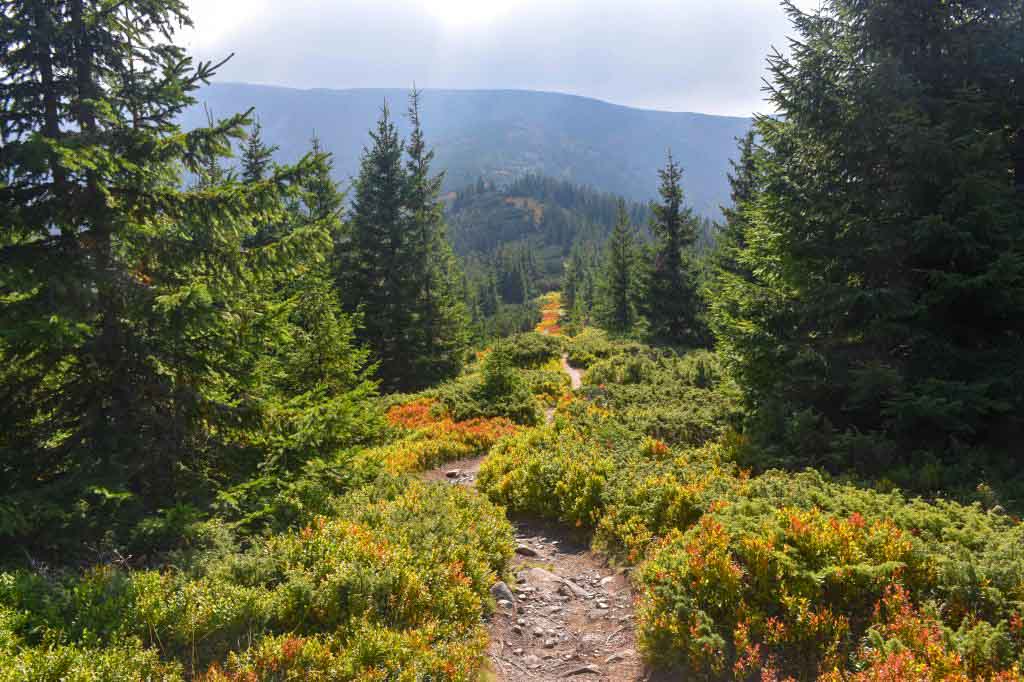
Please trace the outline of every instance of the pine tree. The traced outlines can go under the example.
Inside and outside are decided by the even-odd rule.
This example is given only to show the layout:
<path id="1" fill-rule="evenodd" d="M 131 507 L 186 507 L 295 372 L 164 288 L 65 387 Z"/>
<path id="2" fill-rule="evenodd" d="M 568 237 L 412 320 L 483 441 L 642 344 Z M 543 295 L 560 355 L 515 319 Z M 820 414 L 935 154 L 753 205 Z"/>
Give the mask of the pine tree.
<path id="1" fill-rule="evenodd" d="M 767 436 L 780 444 L 781 461 L 798 466 L 817 463 L 885 476 L 923 460 L 946 462 L 953 483 L 971 482 L 963 472 L 995 465 L 989 473 L 1014 470 L 1010 457 L 987 464 L 971 446 L 1006 447 L 1000 435 L 1019 433 L 1022 402 L 1024 339 L 1024 197 L 1014 189 L 1010 148 L 1012 133 L 1024 123 L 1021 93 L 1007 85 L 1022 82 L 1021 3 L 1008 0 L 980 4 L 958 0 L 885 3 L 831 0 L 815 15 L 786 4 L 799 37 L 790 56 L 772 56 L 773 102 L 780 115 L 758 119 L 757 192 L 738 208 L 745 238 L 736 260 L 751 278 L 733 278 L 717 295 L 719 343 L 736 372 Z"/>
<path id="2" fill-rule="evenodd" d="M 690 208 L 685 205 L 682 187 L 682 170 L 669 152 L 667 164 L 659 173 L 661 203 L 652 204 L 651 230 L 656 239 L 646 290 L 645 311 L 652 335 L 665 342 L 682 345 L 700 345 L 705 338 L 698 294 L 697 274 L 691 251 L 696 238 L 696 222 Z"/>
<path id="3" fill-rule="evenodd" d="M 626 209 L 625 202 L 620 200 L 617 224 L 606 245 L 605 261 L 601 275 L 600 301 L 598 307 L 598 320 L 604 328 L 614 332 L 625 333 L 632 331 L 637 319 L 637 303 L 640 299 L 635 232 Z"/>

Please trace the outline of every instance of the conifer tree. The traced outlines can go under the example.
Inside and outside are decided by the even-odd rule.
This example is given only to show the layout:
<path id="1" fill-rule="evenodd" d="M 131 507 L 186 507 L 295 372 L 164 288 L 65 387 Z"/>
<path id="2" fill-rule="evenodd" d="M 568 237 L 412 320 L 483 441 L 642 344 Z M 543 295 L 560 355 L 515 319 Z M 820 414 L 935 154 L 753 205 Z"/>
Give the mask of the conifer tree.
<path id="1" fill-rule="evenodd" d="M 738 148 L 739 156 L 738 160 L 730 160 L 732 171 L 729 175 L 731 206 L 722 206 L 722 212 L 726 222 L 717 237 L 714 261 L 717 269 L 736 272 L 739 267 L 737 260 L 737 252 L 745 247 L 746 214 L 758 193 L 755 139 L 755 132 L 752 128 L 739 141 Z"/>
<path id="2" fill-rule="evenodd" d="M 371 145 L 363 151 L 359 175 L 355 181 L 351 217 L 343 244 L 338 270 L 340 294 L 346 311 L 362 313 L 364 323 L 359 337 L 372 351 L 379 364 L 379 375 L 385 389 L 397 389 L 415 373 L 414 356 L 406 342 L 414 320 L 412 303 L 417 294 L 415 287 L 416 279 L 404 234 L 408 223 L 405 216 L 406 176 L 402 164 L 404 147 L 385 103 L 375 131 L 371 131 Z"/>
<path id="3" fill-rule="evenodd" d="M 411 351 L 416 354 L 414 375 L 405 381 L 406 387 L 423 387 L 454 376 L 460 371 L 467 351 L 467 312 L 458 292 L 461 273 L 447 237 L 443 206 L 439 199 L 444 174 L 432 176 L 430 167 L 435 153 L 427 148 L 420 113 L 420 93 L 414 88 L 411 94 L 408 115 L 413 129 L 407 146 L 407 179 L 406 208 L 409 225 L 406 237 L 414 266 L 419 293 L 416 303 L 416 324 L 411 331 L 415 337 Z"/>
<path id="4" fill-rule="evenodd" d="M 265 179 L 271 170 L 273 153 L 278 150 L 278 146 L 269 146 L 263 141 L 261 124 L 257 119 L 247 137 L 242 156 L 242 178 L 244 182 L 251 183 Z"/>
<path id="5" fill-rule="evenodd" d="M 715 294 L 718 338 L 767 434 L 782 446 L 777 452 L 782 462 L 798 466 L 820 463 L 869 475 L 892 474 L 923 460 L 942 463 L 953 484 L 971 480 L 965 473 L 992 466 L 989 473 L 1013 470 L 1010 457 L 987 462 L 973 446 L 1004 447 L 997 434 L 1019 433 L 1022 402 L 1024 333 L 1024 197 L 1014 189 L 1011 155 L 1012 133 L 1024 123 L 1021 91 L 1008 84 L 1024 82 L 1024 49 L 1020 41 L 1022 3 L 1003 0 L 979 4 L 962 0 L 872 3 L 830 0 L 814 15 L 785 4 L 799 37 L 791 54 L 771 57 L 772 101 L 780 115 L 757 120 L 762 149 L 758 154 L 754 197 L 737 205 L 745 239 L 736 257 L 750 279 L 735 277 Z"/>
<path id="6" fill-rule="evenodd" d="M 600 301 L 597 307 L 598 319 L 602 326 L 611 331 L 623 333 L 632 331 L 637 319 L 637 303 L 640 299 L 639 282 L 637 267 L 637 254 L 635 233 L 624 201 L 620 200 L 617 223 L 605 247 L 605 260 L 601 277 Z"/>
<path id="7" fill-rule="evenodd" d="M 656 240 L 646 288 L 645 312 L 650 324 L 651 334 L 656 338 L 669 343 L 684 345 L 697 345 L 704 342 L 696 268 L 690 251 L 696 239 L 696 222 L 690 208 L 686 206 L 681 184 L 683 171 L 669 152 L 667 164 L 659 173 L 661 202 L 652 205 L 651 230 Z"/>
<path id="8" fill-rule="evenodd" d="M 191 93 L 215 73 L 211 63 L 194 63 L 170 40 L 176 28 L 189 23 L 184 4 L 175 0 L 127 1 L 110 6 L 77 0 L 12 3 L 4 10 L 5 47 L 0 54 L 0 101 L 4 101 L 0 245 L 0 532 L 48 546 L 58 534 L 80 543 L 90 531 L 117 534 L 118 522 L 194 498 L 204 499 L 228 477 L 209 473 L 244 470 L 255 441 L 267 432 L 268 396 L 260 390 L 267 383 L 256 371 L 269 347 L 288 335 L 273 304 L 252 294 L 323 243 L 323 226 L 313 225 L 268 248 L 246 248 L 256 216 L 279 210 L 282 188 L 301 180 L 309 165 L 275 169 L 267 179 L 240 185 L 216 163 L 243 134 L 247 116 L 237 115 L 210 127 L 183 133 L 174 122 L 194 100 Z M 181 189 L 182 168 L 200 179 L 193 189 Z"/>

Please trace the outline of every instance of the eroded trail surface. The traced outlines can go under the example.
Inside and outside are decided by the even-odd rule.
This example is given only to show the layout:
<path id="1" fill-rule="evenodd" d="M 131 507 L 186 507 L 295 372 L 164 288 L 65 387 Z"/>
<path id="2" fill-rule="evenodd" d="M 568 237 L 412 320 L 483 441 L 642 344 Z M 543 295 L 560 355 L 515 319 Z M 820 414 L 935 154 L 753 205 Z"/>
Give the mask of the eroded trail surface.
<path id="1" fill-rule="evenodd" d="M 648 679 L 635 646 L 633 602 L 629 581 L 622 571 L 613 570 L 598 556 L 591 552 L 581 538 L 574 537 L 562 527 L 526 520 L 514 521 L 518 545 L 512 569 L 512 584 L 498 583 L 491 590 L 499 606 L 489 622 L 491 639 L 489 654 L 493 675 L 501 681 L 577 679 L 627 681 Z"/>
<path id="2" fill-rule="evenodd" d="M 503 681 L 580 679 L 625 682 L 651 679 L 637 652 L 635 641 L 633 597 L 626 571 L 612 569 L 603 558 L 589 550 L 585 540 L 563 526 L 526 519 L 514 520 L 517 545 L 509 583 L 497 582 L 491 590 L 498 607 L 489 619 L 490 643 L 488 654 L 492 678 Z M 425 479 L 473 487 L 484 456 L 450 463 L 424 474 Z M 574 390 L 581 386 L 582 371 L 569 365 L 567 355 L 562 356 L 562 368 L 569 375 Z"/>
<path id="3" fill-rule="evenodd" d="M 561 360 L 561 365 L 563 370 L 570 378 L 572 390 L 578 390 L 582 385 L 582 380 L 583 370 L 581 369 L 572 367 L 569 363 L 567 353 L 563 353 Z"/>

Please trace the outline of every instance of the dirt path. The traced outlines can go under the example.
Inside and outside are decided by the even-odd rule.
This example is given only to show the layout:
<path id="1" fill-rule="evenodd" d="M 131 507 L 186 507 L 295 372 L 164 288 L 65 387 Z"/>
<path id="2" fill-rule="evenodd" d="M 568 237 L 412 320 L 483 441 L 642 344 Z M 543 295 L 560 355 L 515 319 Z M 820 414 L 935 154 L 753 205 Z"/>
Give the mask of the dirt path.
<path id="1" fill-rule="evenodd" d="M 490 642 L 488 651 L 490 680 L 506 682 L 572 679 L 626 682 L 653 679 L 642 662 L 635 643 L 633 595 L 626 572 L 609 567 L 603 558 L 589 550 L 585 539 L 562 526 L 529 519 L 514 519 L 517 546 L 511 569 L 510 583 L 498 582 L 490 590 L 498 606 L 488 620 Z M 423 474 L 424 479 L 474 487 L 483 456 L 451 463 Z M 569 365 L 567 355 L 562 356 L 562 369 L 570 376 L 573 391 L 581 387 L 582 371 Z"/>
<path id="2" fill-rule="evenodd" d="M 636 649 L 632 592 L 626 574 L 608 567 L 602 559 L 590 551 L 582 538 L 575 537 L 563 527 L 523 519 L 515 521 L 517 548 L 512 568 L 513 584 L 497 583 L 491 590 L 499 606 L 489 620 L 490 643 L 488 652 L 492 676 L 501 681 L 575 679 L 616 681 L 647 680 L 648 676 Z"/>
<path id="3" fill-rule="evenodd" d="M 564 372 L 569 375 L 572 389 L 575 390 L 579 389 L 582 385 L 583 370 L 581 369 L 570 366 L 567 353 L 563 353 L 561 360 L 561 365 Z"/>

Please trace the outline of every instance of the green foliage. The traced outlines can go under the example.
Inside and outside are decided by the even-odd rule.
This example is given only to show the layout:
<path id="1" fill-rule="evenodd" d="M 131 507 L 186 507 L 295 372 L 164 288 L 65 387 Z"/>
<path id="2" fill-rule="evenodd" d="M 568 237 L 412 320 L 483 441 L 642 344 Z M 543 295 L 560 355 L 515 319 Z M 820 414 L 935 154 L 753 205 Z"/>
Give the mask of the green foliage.
<path id="1" fill-rule="evenodd" d="M 412 92 L 409 114 L 414 127 L 408 146 L 401 140 L 386 104 L 371 139 L 373 144 L 363 152 L 360 174 L 356 180 L 351 220 L 342 239 L 336 273 L 346 310 L 363 314 L 364 327 L 358 337 L 373 350 L 382 384 L 388 390 L 420 389 L 435 381 L 457 375 L 465 359 L 468 337 L 466 308 L 457 294 L 461 276 L 446 239 L 443 213 L 439 197 L 441 178 L 430 175 L 433 152 L 427 149 L 419 115 L 419 92 Z"/>
<path id="2" fill-rule="evenodd" d="M 621 333 L 631 332 L 638 320 L 638 307 L 642 301 L 641 278 L 638 259 L 639 254 L 635 235 L 624 202 L 620 202 L 617 222 L 605 246 L 605 262 L 601 274 L 596 305 L 596 321 L 609 331 Z"/>
<path id="3" fill-rule="evenodd" d="M 494 344 L 493 350 L 504 355 L 513 366 L 522 369 L 537 369 L 551 360 L 560 357 L 562 349 L 562 342 L 559 337 L 531 331 L 518 334 L 502 339 Z"/>
<path id="4" fill-rule="evenodd" d="M 779 115 L 757 120 L 757 146 L 748 142 L 733 185 L 740 203 L 729 216 L 731 253 L 710 294 L 715 330 L 721 349 L 758 418 L 759 465 L 822 466 L 872 479 L 892 478 L 930 494 L 952 484 L 965 493 L 980 483 L 1006 488 L 1011 502 L 1020 489 L 1016 454 L 1021 440 L 1021 355 L 1024 350 L 1022 227 L 1023 194 L 1015 184 L 1012 146 L 1023 124 L 1020 94 L 1004 87 L 1021 79 L 1020 3 L 999 1 L 980 8 L 970 2 L 866 3 L 835 0 L 823 4 L 820 13 L 806 14 L 787 4 L 798 39 L 792 54 L 771 57 L 772 102 Z M 788 446 L 794 432 L 813 437 L 800 452 Z"/>
<path id="5" fill-rule="evenodd" d="M 683 170 L 669 154 L 666 166 L 659 171 L 661 203 L 652 204 L 651 230 L 655 238 L 645 290 L 644 313 L 650 324 L 650 332 L 654 338 L 669 344 L 693 347 L 703 345 L 706 337 L 695 257 L 692 248 L 697 238 L 697 222 L 690 208 L 685 205 L 682 183 Z"/>
<path id="6" fill-rule="evenodd" d="M 224 487 L 372 437 L 375 420 L 358 417 L 375 389 L 365 378 L 366 355 L 353 344 L 353 321 L 336 310 L 333 289 L 319 287 L 338 217 L 305 210 L 309 187 L 330 170 L 324 155 L 309 155 L 293 167 L 271 167 L 256 130 L 250 137 L 254 166 L 242 182 L 218 165 L 250 120 L 243 114 L 185 133 L 174 124 L 197 88 L 215 72 L 209 63 L 194 63 L 171 40 L 174 28 L 188 22 L 183 4 L 170 1 L 121 3 L 116 12 L 78 2 L 19 4 L 4 16 L 10 44 L 31 41 L 37 51 L 5 51 L 0 59 L 9 77 L 0 87 L 5 109 L 0 276 L 0 519 L 5 553 L 23 549 L 70 558 L 89 547 L 118 548 L 133 537 L 132 526 L 155 512 L 190 506 L 202 510 Z M 193 187 L 182 187 L 185 173 L 197 179 Z"/>
<path id="7" fill-rule="evenodd" d="M 479 662 L 485 644 L 479 620 L 488 602 L 488 589 L 512 552 L 512 530 L 499 511 L 484 500 L 453 487 L 422 484 L 403 479 L 384 479 L 330 503 L 331 518 L 305 515 L 302 530 L 268 537 L 244 553 L 230 553 L 203 561 L 197 574 L 97 568 L 80 575 L 44 576 L 23 572 L 0 574 L 0 671 L 33 671 L 34 679 L 133 679 L 129 664 L 157 679 L 181 679 L 179 671 L 208 672 L 214 680 L 220 666 L 235 671 L 261 665 L 260 655 L 281 646 L 283 637 L 311 638 L 309 657 L 288 663 L 296 670 L 314 670 L 332 650 L 335 669 L 352 671 L 346 679 L 362 679 L 358 671 L 378 665 L 397 674 L 451 667 L 466 679 Z M 243 642 L 253 642 L 250 652 L 239 648 Z"/>
<path id="8" fill-rule="evenodd" d="M 477 375 L 473 375 L 464 380 L 448 384 L 428 393 L 439 399 L 448 414 L 457 422 L 480 417 L 506 417 L 516 423 L 526 425 L 535 425 L 541 420 L 539 406 L 527 382 L 513 364 L 513 351 L 497 346 L 484 358 L 482 370 Z"/>
<path id="9" fill-rule="evenodd" d="M 613 409 L 622 420 L 636 431 L 672 444 L 698 445 L 721 434 L 730 424 L 739 418 L 737 394 L 732 382 L 722 375 L 717 357 L 706 351 L 695 351 L 681 357 L 670 351 L 659 351 L 648 348 L 626 345 L 615 355 L 591 365 L 584 378 L 586 394 L 597 404 Z"/>
<path id="10" fill-rule="evenodd" d="M 753 445 L 729 429 L 738 397 L 713 354 L 700 350 L 681 357 L 653 349 L 621 351 L 623 345 L 587 370 L 588 399 L 561 408 L 551 426 L 522 432 L 498 443 L 480 469 L 478 487 L 511 511 L 563 521 L 591 532 L 595 545 L 620 560 L 639 564 L 635 580 L 639 590 L 638 641 L 649 661 L 689 678 L 744 679 L 767 669 L 778 679 L 850 674 L 859 668 L 902 669 L 896 662 L 878 658 L 861 643 L 881 636 L 896 653 L 900 642 L 933 672 L 948 664 L 966 679 L 980 679 L 1024 664 L 1024 639 L 1019 635 L 1024 598 L 1024 525 L 1001 512 L 939 500 L 930 502 L 835 482 L 812 470 L 797 475 L 776 471 L 752 478 L 736 464 Z M 897 608 L 896 595 L 906 593 L 906 606 Z"/>

